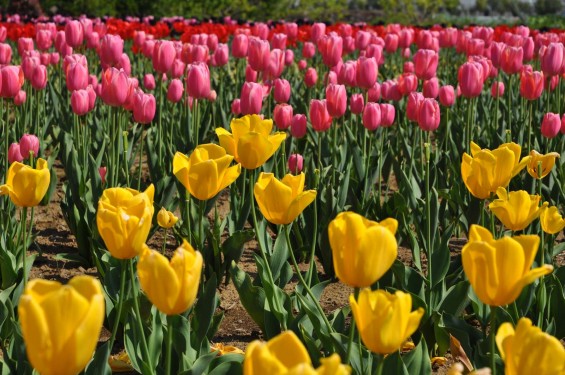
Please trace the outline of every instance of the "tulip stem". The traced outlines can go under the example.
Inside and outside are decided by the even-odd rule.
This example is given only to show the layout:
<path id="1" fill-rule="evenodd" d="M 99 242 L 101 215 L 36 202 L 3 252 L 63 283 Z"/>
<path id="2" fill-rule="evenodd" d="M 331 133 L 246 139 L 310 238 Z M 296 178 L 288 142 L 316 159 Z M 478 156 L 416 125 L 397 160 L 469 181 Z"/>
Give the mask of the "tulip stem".
<path id="1" fill-rule="evenodd" d="M 109 340 L 109 348 L 111 353 L 111 349 L 112 350 L 120 321 L 122 313 L 124 296 L 125 292 L 125 285 L 126 273 L 127 267 L 124 260 L 120 260 L 120 288 L 118 298 L 117 312 L 114 323 L 110 339 Z"/>
<path id="2" fill-rule="evenodd" d="M 308 273 L 307 277 L 308 285 L 310 287 L 313 275 L 316 270 L 315 263 L 315 252 L 317 243 L 318 221 L 318 216 L 317 197 L 313 201 L 314 205 L 313 230 L 313 235 L 311 247 L 310 260 L 310 264 Z M 318 190 L 320 170 L 315 170 L 315 189 Z"/>
<path id="3" fill-rule="evenodd" d="M 538 321 L 537 326 L 543 331 L 544 320 L 546 299 L 546 291 L 544 277 L 542 274 L 540 281 L 538 292 L 538 296 L 539 306 Z M 540 204 L 543 206 L 542 190 L 543 184 L 541 176 L 542 176 L 542 162 L 538 161 L 537 167 L 538 183 L 538 194 L 540 197 Z M 545 264 L 545 234 L 543 230 L 541 230 L 540 237 L 540 267 Z"/>
<path id="4" fill-rule="evenodd" d="M 142 125 L 141 132 L 140 148 L 139 155 L 139 161 L 138 176 L 138 180 L 137 189 L 139 192 L 141 187 L 142 171 L 142 158 L 143 154 L 144 138 L 144 130 Z"/>
<path id="5" fill-rule="evenodd" d="M 147 342 L 142 322 L 139 305 L 138 296 L 138 291 L 137 286 L 135 282 L 135 275 L 133 267 L 133 258 L 128 260 L 129 265 L 129 269 L 130 277 L 132 284 L 133 297 L 135 320 L 141 339 L 141 346 L 143 358 L 147 362 L 150 369 L 153 374 L 153 367 L 147 344 Z"/>
<path id="6" fill-rule="evenodd" d="M 266 254 L 263 244 L 262 239 L 258 232 L 258 225 L 256 212 L 255 205 L 255 200 L 253 190 L 253 184 L 255 180 L 256 173 L 252 171 L 251 175 L 249 191 L 249 198 L 251 201 L 251 209 L 253 221 L 253 226 L 261 256 L 265 264 L 265 266 L 270 285 L 274 289 L 276 286 L 272 272 Z M 282 310 L 283 306 L 279 300 L 278 295 L 274 290 L 273 297 L 273 302 L 274 306 L 270 306 L 273 312 Z M 281 323 L 283 330 L 287 330 L 287 326 L 286 321 L 283 320 Z M 269 301 L 269 305 L 271 305 L 271 301 Z"/>
<path id="7" fill-rule="evenodd" d="M 382 375 L 384 366 L 385 357 L 381 355 L 378 355 L 379 362 L 378 363 L 375 373 L 375 375 Z"/>
<path id="8" fill-rule="evenodd" d="M 532 127 L 533 107 L 533 102 L 531 101 L 529 101 L 529 123 L 527 128 L 528 136 L 527 146 L 526 148 L 528 151 L 531 150 L 531 139 Z"/>
<path id="9" fill-rule="evenodd" d="M 497 306 L 491 306 L 490 321 L 490 341 L 491 367 L 492 375 L 496 375 L 496 363 L 495 359 L 496 337 L 496 318 Z"/>
<path id="10" fill-rule="evenodd" d="M 345 363 L 349 365 L 351 356 L 353 339 L 355 334 L 355 329 L 356 325 L 354 317 L 352 315 L 350 323 L 350 331 L 349 329 L 347 352 L 345 362 Z M 354 289 L 354 294 L 355 300 L 357 300 L 359 293 L 360 288 L 356 287 Z"/>
<path id="11" fill-rule="evenodd" d="M 26 263 L 27 241 L 27 235 L 26 231 L 27 227 L 27 207 L 23 207 L 21 211 L 20 212 L 20 221 L 22 226 L 23 238 L 23 247 L 22 251 L 23 255 L 23 278 L 24 290 L 27 284 L 27 267 Z"/>
<path id="12" fill-rule="evenodd" d="M 173 337 L 173 327 L 174 323 L 173 316 L 169 315 L 167 315 L 167 322 L 166 355 L 166 369 L 165 373 L 166 375 L 170 375 L 171 373 L 171 364 Z"/>
<path id="13" fill-rule="evenodd" d="M 288 248 L 295 271 L 300 282 L 304 287 L 308 295 L 312 300 L 316 306 L 320 315 L 324 321 L 330 333 L 334 333 L 335 332 L 332 326 L 328 320 L 318 300 L 314 295 L 310 288 L 306 283 L 301 273 L 294 255 L 290 240 L 289 232 L 290 224 L 284 226 L 285 230 L 284 229 Z"/>

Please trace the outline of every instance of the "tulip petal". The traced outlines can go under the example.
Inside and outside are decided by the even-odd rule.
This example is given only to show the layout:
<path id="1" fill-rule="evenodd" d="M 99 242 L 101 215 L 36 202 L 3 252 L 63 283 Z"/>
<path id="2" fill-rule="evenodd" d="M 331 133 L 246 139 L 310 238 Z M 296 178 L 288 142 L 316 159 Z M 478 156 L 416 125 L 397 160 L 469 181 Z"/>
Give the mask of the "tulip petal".
<path id="1" fill-rule="evenodd" d="M 137 267 L 138 276 L 141 287 L 148 298 L 160 311 L 168 315 L 177 314 L 172 310 L 181 290 L 180 281 L 167 259 L 157 251 L 151 250 L 146 248 L 140 257 Z"/>
<path id="2" fill-rule="evenodd" d="M 267 346 L 272 354 L 287 368 L 291 368 L 297 365 L 304 363 L 311 364 L 310 358 L 306 349 L 302 343 L 292 331 L 286 331 L 267 342 Z"/>
<path id="3" fill-rule="evenodd" d="M 250 132 L 243 135 L 239 140 L 237 144 L 237 155 L 239 155 L 239 161 L 244 168 L 251 170 L 255 169 L 264 164 L 264 162 L 270 158 L 276 149 L 273 149 L 273 146 L 267 137 L 255 132 Z"/>
<path id="4" fill-rule="evenodd" d="M 307 206 L 311 204 L 316 198 L 316 194 L 317 194 L 316 190 L 309 190 L 299 194 L 291 203 L 287 211 L 285 222 L 284 224 L 289 224 L 293 222 L 304 210 Z"/>
<path id="5" fill-rule="evenodd" d="M 514 328 L 511 323 L 507 322 L 501 324 L 496 334 L 496 343 L 498 348 L 500 352 L 500 354 L 503 360 L 505 359 L 505 352 L 503 342 L 504 342 L 506 338 L 511 337 L 514 335 Z"/>

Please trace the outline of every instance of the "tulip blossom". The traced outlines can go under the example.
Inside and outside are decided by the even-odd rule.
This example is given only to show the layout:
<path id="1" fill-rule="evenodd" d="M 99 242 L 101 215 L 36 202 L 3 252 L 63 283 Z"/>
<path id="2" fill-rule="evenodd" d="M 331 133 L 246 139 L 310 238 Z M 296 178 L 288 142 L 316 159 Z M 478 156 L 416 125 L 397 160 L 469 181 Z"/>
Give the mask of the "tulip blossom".
<path id="1" fill-rule="evenodd" d="M 111 255 L 118 259 L 131 259 L 140 253 L 149 233 L 154 210 L 153 206 L 154 186 L 150 185 L 143 193 L 129 188 L 111 188 L 104 190 L 102 196 L 99 201 L 96 219 L 98 231 Z"/>
<path id="2" fill-rule="evenodd" d="M 193 305 L 198 292 L 203 262 L 201 252 L 195 251 L 185 239 L 182 245 L 175 250 L 170 261 L 157 251 L 151 250 L 144 244 L 137 268 L 139 281 L 142 289 L 150 301 L 156 306 L 158 310 L 167 315 L 174 315 L 182 313 L 187 310 Z"/>
<path id="3" fill-rule="evenodd" d="M 546 154 L 541 154 L 534 150 L 530 151 L 531 158 L 527 166 L 527 171 L 533 178 L 540 179 L 548 175 L 555 164 L 556 160 L 560 155 L 559 153 L 555 152 L 550 152 Z M 538 167 L 541 162 L 541 176 L 539 173 Z"/>
<path id="4" fill-rule="evenodd" d="M 241 164 L 230 166 L 235 156 L 227 154 L 225 149 L 217 145 L 211 144 L 204 144 L 196 147 L 189 157 L 179 152 L 176 153 L 173 159 L 173 173 L 190 194 L 200 200 L 207 200 L 212 198 L 238 178 L 241 172 Z"/>
<path id="5" fill-rule="evenodd" d="M 19 301 L 18 308 L 19 320 L 28 358 L 35 370 L 44 375 L 74 375 L 80 373 L 91 360 L 97 344 L 105 316 L 105 299 L 100 282 L 94 277 L 83 275 L 73 277 L 65 286 L 56 281 L 37 279 L 31 280 L 27 285 Z"/>
<path id="6" fill-rule="evenodd" d="M 341 212 L 335 219 L 331 221 L 328 228 L 329 242 L 332 250 L 334 267 L 336 275 L 341 282 L 353 287 L 368 287 L 381 278 L 392 265 L 397 256 L 398 247 L 395 235 L 399 223 L 391 217 L 380 222 L 371 221 L 353 212 Z"/>
<path id="7" fill-rule="evenodd" d="M 393 294 L 383 290 L 372 291 L 368 288 L 361 290 L 357 302 L 352 294 L 349 299 L 354 319 L 363 342 L 371 351 L 382 355 L 389 354 L 399 350 L 402 345 L 419 327 L 420 321 L 424 314 L 424 309 L 420 307 L 412 312 L 412 298 L 410 294 L 398 290 Z"/>
<path id="8" fill-rule="evenodd" d="M 327 107 L 326 100 L 318 100 L 314 99 L 310 101 L 309 112 L 309 116 L 313 129 L 319 132 L 325 131 L 329 129 L 332 123 L 332 118 L 329 113 Z"/>
<path id="9" fill-rule="evenodd" d="M 565 220 L 559 212 L 558 208 L 555 206 L 548 207 L 547 205 L 543 205 L 540 209 L 540 213 L 539 217 L 542 230 L 546 233 L 550 234 L 554 234 L 558 233 L 565 228 Z"/>
<path id="10" fill-rule="evenodd" d="M 220 146 L 224 148 L 228 154 L 234 156 L 235 160 L 247 169 L 256 169 L 265 163 L 276 151 L 286 138 L 286 134 L 282 132 L 271 133 L 273 125 L 273 120 L 263 120 L 259 115 L 248 115 L 231 121 L 230 126 L 232 134 L 223 128 L 217 128 L 216 133 L 219 139 Z"/>
<path id="11" fill-rule="evenodd" d="M 547 264 L 537 268 L 531 269 L 534 260 L 537 252 L 540 240 L 537 235 L 524 235 L 512 237 L 506 236 L 496 241 L 492 234 L 485 228 L 478 225 L 472 225 L 469 234 L 469 241 L 462 249 L 462 262 L 465 273 L 474 291 L 482 302 L 491 306 L 502 306 L 510 304 L 516 300 L 525 286 L 533 282 L 538 278 L 551 272 L 554 268 Z"/>
<path id="12" fill-rule="evenodd" d="M 292 173 L 296 175 L 302 172 L 303 168 L 303 164 L 304 160 L 302 155 L 300 154 L 292 154 L 289 156 L 288 163 L 288 168 L 291 172 Z"/>
<path id="13" fill-rule="evenodd" d="M 30 155 L 37 158 L 40 144 L 38 137 L 34 135 L 29 134 L 25 133 L 20 139 L 19 143 L 21 155 L 26 159 L 30 157 Z"/>
<path id="14" fill-rule="evenodd" d="M 47 161 L 39 157 L 36 162 L 36 168 L 26 165 L 16 161 L 10 165 L 4 185 L 0 185 L 0 195 L 8 195 L 13 203 L 19 207 L 34 207 L 38 205 L 46 194 L 50 184 L 50 174 Z"/>
<path id="15" fill-rule="evenodd" d="M 499 187 L 496 193 L 498 197 L 489 204 L 489 208 L 492 212 L 502 223 L 507 228 L 516 231 L 525 229 L 532 221 L 538 217 L 540 213 L 539 206 L 539 202 L 541 198 L 539 195 L 529 195 L 525 190 L 507 192 L 504 187 Z"/>
<path id="16" fill-rule="evenodd" d="M 301 173 L 295 176 L 290 174 L 285 175 L 282 180 L 278 180 L 272 173 L 261 173 L 254 187 L 254 195 L 260 210 L 264 217 L 271 223 L 280 225 L 292 223 L 302 212 L 309 204 L 313 202 L 316 196 L 316 190 L 310 190 L 304 191 L 305 175 Z"/>
<path id="17" fill-rule="evenodd" d="M 11 164 L 15 162 L 22 162 L 24 159 L 20 151 L 20 145 L 17 143 L 13 143 L 9 145 L 8 154 L 8 160 L 9 164 Z"/>
<path id="18" fill-rule="evenodd" d="M 506 187 L 512 178 L 522 170 L 527 165 L 530 160 L 529 156 L 525 157 L 520 160 L 521 147 L 514 143 L 506 143 L 501 145 L 495 150 L 482 149 L 475 143 L 471 141 L 471 155 L 464 153 L 462 160 L 461 169 L 462 178 L 467 188 L 472 195 L 480 199 L 486 199 L 500 187 Z"/>

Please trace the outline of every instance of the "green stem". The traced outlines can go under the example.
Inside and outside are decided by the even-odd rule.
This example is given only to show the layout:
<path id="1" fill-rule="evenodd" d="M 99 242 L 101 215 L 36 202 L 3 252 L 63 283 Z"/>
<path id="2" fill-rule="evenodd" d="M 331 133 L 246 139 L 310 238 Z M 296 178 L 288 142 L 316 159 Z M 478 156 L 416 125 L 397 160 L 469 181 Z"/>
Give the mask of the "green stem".
<path id="1" fill-rule="evenodd" d="M 206 201 L 200 201 L 199 204 L 199 230 L 198 234 L 199 238 L 199 243 L 200 249 L 204 249 L 204 240 L 205 242 L 204 233 L 204 220 L 207 220 L 205 213 Z"/>
<path id="2" fill-rule="evenodd" d="M 355 333 L 355 331 L 356 323 L 354 318 L 352 314 L 349 333 L 348 338 L 347 354 L 346 355 L 345 363 L 348 364 L 350 363 L 351 354 L 352 350 L 352 345 Z M 354 294 L 355 300 L 357 300 L 359 293 L 360 288 L 356 287 L 354 289 Z"/>
<path id="3" fill-rule="evenodd" d="M 110 339 L 109 340 L 109 348 L 111 352 L 115 339 L 120 321 L 122 313 L 125 290 L 126 270 L 127 270 L 126 261 L 121 259 L 120 264 L 121 269 L 120 274 L 120 288 L 118 297 L 117 314 L 114 323 Z"/>
<path id="4" fill-rule="evenodd" d="M 128 262 L 129 266 L 129 270 L 133 293 L 134 313 L 135 315 L 134 319 L 141 338 L 141 344 L 142 354 L 145 361 L 146 359 L 152 374 L 153 372 L 153 367 L 151 359 L 149 352 L 145 333 L 142 322 L 139 305 L 138 296 L 138 291 L 137 286 L 135 282 L 135 276 L 133 266 L 133 259 L 129 259 Z"/>
<path id="5" fill-rule="evenodd" d="M 173 340 L 173 324 L 174 326 L 173 316 L 167 315 L 167 327 L 166 350 L 166 368 L 165 373 L 166 375 L 170 375 L 171 373 L 171 363 Z"/>
<path id="6" fill-rule="evenodd" d="M 432 272 L 432 252 L 431 229 L 431 213 L 430 190 L 430 157 L 431 149 L 429 136 L 429 132 L 426 132 L 425 159 L 425 168 L 426 170 L 425 175 L 426 207 L 426 241 L 428 264 L 429 294 L 429 301 L 428 307 L 432 312 L 432 291 L 433 287 Z"/>
<path id="7" fill-rule="evenodd" d="M 496 350 L 496 318 L 497 306 L 491 306 L 490 323 L 490 353 L 491 367 L 492 375 L 496 375 L 496 360 L 495 362 Z"/>
<path id="8" fill-rule="evenodd" d="M 378 357 L 379 361 L 375 372 L 375 375 L 382 375 L 384 366 L 384 362 L 385 360 L 384 356 L 380 355 L 378 355 L 379 359 Z"/>
<path id="9" fill-rule="evenodd" d="M 318 214 L 317 195 L 314 201 L 314 207 L 313 230 L 312 229 L 313 235 L 310 254 L 310 258 L 309 269 L 307 277 L 307 285 L 310 287 L 312 280 L 313 274 L 316 270 L 315 265 L 315 252 L 317 243 L 318 223 Z M 315 184 L 314 188 L 317 190 L 318 189 L 319 181 L 320 170 L 315 170 Z"/>
<path id="10" fill-rule="evenodd" d="M 294 268 L 298 278 L 300 282 L 304 287 L 308 295 L 312 300 L 314 302 L 319 313 L 331 334 L 335 332 L 333 328 L 327 318 L 318 300 L 314 295 L 310 288 L 306 283 L 301 273 L 299 268 L 291 245 L 289 233 L 290 224 L 287 225 L 285 225 L 285 233 L 287 244 L 289 248 L 289 251 Z"/>
<path id="11" fill-rule="evenodd" d="M 142 171 L 142 158 L 143 154 L 144 138 L 144 130 L 142 125 L 141 130 L 141 139 L 139 155 L 138 180 L 137 189 L 139 192 L 141 187 Z"/>
<path id="12" fill-rule="evenodd" d="M 263 244 L 262 238 L 258 232 L 258 225 L 255 206 L 255 201 L 253 191 L 253 185 L 255 178 L 256 173 L 252 171 L 251 176 L 252 177 L 249 181 L 250 185 L 249 190 L 249 198 L 251 201 L 251 207 L 253 222 L 253 226 L 261 256 L 265 264 L 266 269 L 268 278 L 268 282 L 274 287 L 276 286 L 268 260 L 266 254 Z M 274 310 L 281 311 L 283 307 L 280 301 L 276 292 L 273 292 L 273 302 L 275 306 L 270 306 Z M 282 321 L 283 330 L 287 330 L 286 321 Z M 269 304 L 271 303 L 269 300 Z"/>
<path id="13" fill-rule="evenodd" d="M 530 101 L 529 106 L 529 123 L 527 128 L 528 136 L 527 146 L 526 150 L 529 152 L 531 149 L 531 139 L 532 127 L 533 107 L 533 103 L 534 102 Z"/>
<path id="14" fill-rule="evenodd" d="M 27 226 L 27 207 L 23 207 L 20 213 L 20 221 L 22 226 L 23 236 L 23 247 L 22 251 L 23 255 L 23 276 L 24 290 L 27 284 L 27 268 L 26 264 L 27 252 L 27 232 L 26 234 Z"/>

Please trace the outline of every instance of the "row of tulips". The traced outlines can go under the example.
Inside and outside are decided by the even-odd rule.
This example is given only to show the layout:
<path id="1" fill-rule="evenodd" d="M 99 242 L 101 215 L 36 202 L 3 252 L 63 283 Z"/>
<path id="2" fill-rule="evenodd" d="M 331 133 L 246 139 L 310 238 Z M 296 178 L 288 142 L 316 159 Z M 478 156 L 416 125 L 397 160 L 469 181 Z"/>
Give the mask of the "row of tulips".
<path id="1" fill-rule="evenodd" d="M 1 234 L 3 304 L 0 331 L 7 342 L 5 367 L 14 372 L 30 371 L 13 308 L 38 283 L 26 281 L 35 256 L 26 254 L 31 244 L 34 207 L 48 200 L 57 182 L 52 164 L 59 157 L 66 174 L 62 212 L 78 243 L 78 252 L 61 256 L 97 268 L 106 302 L 103 322 L 113 334 L 96 352 L 86 373 L 109 371 L 107 361 L 117 337 L 121 337 L 134 370 L 144 373 L 313 372 L 324 373 L 431 372 L 430 356 L 442 356 L 450 347 L 468 367 L 502 368 L 501 357 L 508 373 L 526 373 L 545 356 L 555 358 L 538 372 L 559 373 L 564 351 L 551 336 L 565 337 L 562 263 L 557 258 L 563 248 L 553 236 L 565 226 L 560 214 L 565 174 L 559 153 L 565 140 L 556 137 L 562 127 L 549 113 L 560 113 L 564 51 L 561 31 L 544 33 L 526 28 L 433 28 L 428 30 L 401 26 L 261 24 L 200 25 L 176 19 L 172 28 L 182 34 L 180 41 L 165 40 L 159 26 L 118 36 L 116 22 L 83 19 L 69 20 L 64 27 L 49 22 L 33 25 L 34 39 L 19 38 L 16 45 L 1 43 L 5 66 L 0 67 L 1 79 L 4 184 L 0 215 L 5 232 Z M 216 289 L 224 275 L 237 289 L 243 306 L 272 344 L 251 344 L 241 367 L 242 356 L 233 354 L 223 358 L 210 353 L 210 342 L 222 319 Z M 316 258 L 326 273 L 355 289 L 349 305 L 328 313 L 318 301 L 328 281 L 317 273 Z M 171 260 L 144 245 L 159 226 L 173 234 L 178 248 Z M 246 274 L 237 264 L 246 242 L 257 240 L 257 275 Z M 520 333 L 549 344 L 513 350 L 509 321 Z M 43 374 L 59 356 L 36 358 L 29 355 L 29 339 L 22 320 L 22 331 L 31 364 Z M 468 237 L 461 256 L 449 256 L 453 237 Z M 412 250 L 412 264 L 397 261 L 398 242 Z M 77 360 L 70 374 L 82 370 L 92 356 L 87 347 Z M 295 360 L 289 362 L 276 347 L 295 347 Z M 226 215 L 218 211 L 219 199 L 227 193 L 230 209 Z M 14 35 L 23 25 L 9 23 L 0 35 Z M 403 355 L 399 350 L 410 336 L 415 349 Z M 532 353 L 535 362 L 520 363 L 521 349 Z M 294 289 L 284 288 L 295 275 L 299 283 Z M 299 260 L 309 263 L 305 273 L 300 271 Z M 497 352 L 495 334 L 497 325 L 501 330 Z M 526 167 L 531 178 L 518 173 Z M 346 324 L 351 313 L 356 324 Z M 472 142 L 497 148 L 484 149 Z M 20 206 L 20 223 L 14 219 Z"/>

